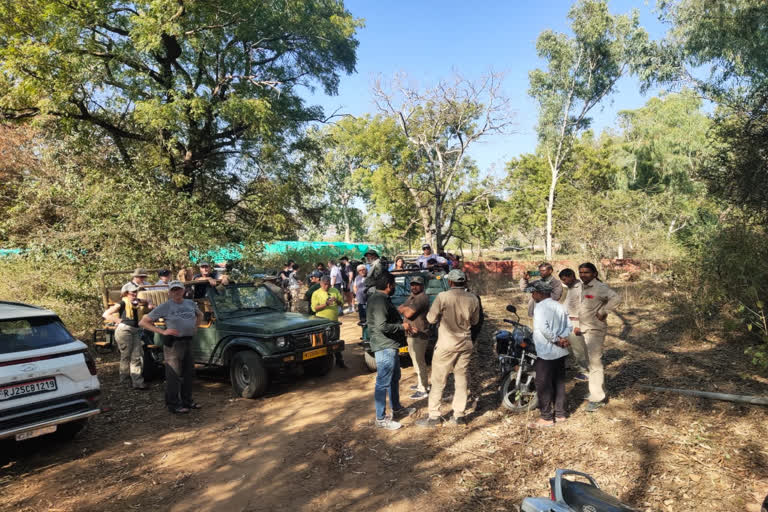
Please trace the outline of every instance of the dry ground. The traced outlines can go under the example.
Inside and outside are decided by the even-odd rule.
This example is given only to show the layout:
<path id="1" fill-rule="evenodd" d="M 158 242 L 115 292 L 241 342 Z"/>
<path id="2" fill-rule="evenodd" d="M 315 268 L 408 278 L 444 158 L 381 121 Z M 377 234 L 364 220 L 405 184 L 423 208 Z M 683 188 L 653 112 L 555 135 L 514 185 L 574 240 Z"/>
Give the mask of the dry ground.
<path id="1" fill-rule="evenodd" d="M 499 408 L 491 333 L 500 326 L 507 302 L 521 304 L 525 298 L 517 291 L 484 296 L 488 321 L 473 361 L 472 407 L 469 426 L 421 430 L 409 418 L 401 431 L 387 432 L 373 428 L 373 376 L 364 369 L 354 318 L 348 317 L 343 331 L 350 370 L 335 369 L 328 377 L 275 383 L 266 397 L 258 400 L 233 399 L 228 383 L 217 375 L 200 375 L 194 394 L 204 408 L 186 416 L 172 416 L 163 409 L 161 384 L 142 394 L 116 387 L 116 355 L 103 356 L 100 367 L 104 404 L 113 410 L 97 417 L 74 442 L 60 446 L 46 440 L 0 444 L 0 511 L 121 511 L 125 510 L 220 511 L 314 510 L 397 511 L 514 511 L 525 496 L 548 494 L 547 481 L 557 467 L 591 472 L 606 490 L 646 511 L 727 511 L 758 510 L 757 502 L 768 492 L 767 409 L 638 390 L 637 383 L 768 396 L 768 380 L 753 373 L 742 355 L 742 347 L 729 342 L 723 333 L 711 332 L 694 339 L 684 334 L 684 319 L 677 317 L 663 286 L 647 281 L 639 283 L 613 283 L 625 298 L 617 316 L 611 316 L 606 356 L 610 404 L 591 416 L 582 409 L 587 385 L 569 383 L 570 421 L 550 430 L 530 432 L 524 427 L 531 416 L 510 414 Z M 404 404 L 410 404 L 406 392 L 415 379 L 411 368 L 403 370 Z M 425 401 L 419 401 L 419 415 L 425 414 Z"/>

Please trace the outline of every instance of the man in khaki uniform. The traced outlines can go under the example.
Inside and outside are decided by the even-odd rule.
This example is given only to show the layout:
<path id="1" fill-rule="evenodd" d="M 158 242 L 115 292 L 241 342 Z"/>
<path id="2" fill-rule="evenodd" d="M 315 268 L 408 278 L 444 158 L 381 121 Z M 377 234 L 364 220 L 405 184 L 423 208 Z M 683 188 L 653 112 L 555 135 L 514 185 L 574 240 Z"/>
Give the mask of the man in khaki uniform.
<path id="1" fill-rule="evenodd" d="M 584 263 L 578 267 L 582 285 L 581 300 L 578 311 L 578 323 L 579 327 L 574 329 L 575 334 L 584 336 L 587 352 L 589 368 L 589 402 L 586 409 L 587 412 L 594 412 L 604 405 L 605 394 L 604 381 L 604 371 L 602 362 L 603 348 L 607 327 L 606 319 L 609 312 L 614 311 L 621 298 L 611 289 L 598 279 L 598 273 L 596 267 L 591 263 Z"/>
<path id="2" fill-rule="evenodd" d="M 473 346 L 470 329 L 480 321 L 480 307 L 478 297 L 465 289 L 466 277 L 463 271 L 453 269 L 444 277 L 449 281 L 451 289 L 441 293 L 435 298 L 427 316 L 427 322 L 434 324 L 439 322 L 438 339 L 433 356 L 431 377 L 432 383 L 428 401 L 429 417 L 415 422 L 419 426 L 434 427 L 440 424 L 440 405 L 448 374 L 454 372 L 455 390 L 453 401 L 453 416 L 449 422 L 456 424 L 464 424 L 468 390 L 468 368 Z"/>
<path id="3" fill-rule="evenodd" d="M 564 286 L 566 294 L 563 305 L 574 328 L 578 327 L 578 314 L 581 301 L 582 287 L 581 281 L 576 276 L 572 269 L 566 268 L 559 273 L 559 277 Z M 571 332 L 568 337 L 570 347 L 570 356 L 572 363 L 576 368 L 579 373 L 574 378 L 580 381 L 587 381 L 588 366 L 586 346 L 583 335 L 577 335 Z"/>
<path id="4" fill-rule="evenodd" d="M 559 302 L 563 292 L 562 282 L 553 276 L 553 267 L 550 263 L 544 262 L 537 266 L 540 274 L 540 280 L 549 284 L 552 288 L 550 298 L 556 302 Z M 530 273 L 526 271 L 524 275 L 519 282 L 520 290 L 524 291 L 530 286 L 532 282 Z M 528 317 L 533 318 L 536 303 L 531 297 L 528 304 Z"/>

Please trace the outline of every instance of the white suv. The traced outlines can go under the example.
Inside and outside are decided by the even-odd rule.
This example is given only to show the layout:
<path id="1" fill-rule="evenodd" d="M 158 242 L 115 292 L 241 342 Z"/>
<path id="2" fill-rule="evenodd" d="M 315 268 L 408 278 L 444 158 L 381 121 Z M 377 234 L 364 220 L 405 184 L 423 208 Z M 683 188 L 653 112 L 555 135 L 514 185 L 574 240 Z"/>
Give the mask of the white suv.
<path id="1" fill-rule="evenodd" d="M 47 434 L 55 433 L 63 438 L 72 437 L 83 428 L 88 418 L 100 412 L 98 401 L 100 386 L 95 365 L 86 345 L 72 337 L 56 314 L 51 311 L 21 303 L 0 301 L 0 439 L 12 437 L 19 441 Z"/>

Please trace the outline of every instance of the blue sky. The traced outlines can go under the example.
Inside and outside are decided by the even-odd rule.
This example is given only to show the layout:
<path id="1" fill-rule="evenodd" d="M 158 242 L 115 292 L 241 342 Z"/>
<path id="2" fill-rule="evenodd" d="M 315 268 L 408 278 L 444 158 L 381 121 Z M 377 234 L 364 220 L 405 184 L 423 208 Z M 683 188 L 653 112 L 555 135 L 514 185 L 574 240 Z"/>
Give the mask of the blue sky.
<path id="1" fill-rule="evenodd" d="M 442 78 L 449 78 L 454 70 L 473 80 L 489 70 L 505 73 L 504 90 L 517 114 L 513 133 L 494 137 L 475 147 L 471 153 L 483 170 L 501 172 L 505 162 L 520 154 L 534 151 L 536 143 L 535 127 L 537 116 L 535 104 L 527 95 L 529 71 L 542 65 L 535 53 L 535 40 L 544 29 L 568 32 L 567 14 L 572 1 L 548 0 L 533 2 L 518 0 L 501 0 L 472 2 L 448 0 L 438 1 L 400 1 L 346 0 L 345 6 L 356 17 L 365 19 L 366 26 L 358 32 L 359 43 L 357 73 L 342 77 L 338 96 L 328 97 L 320 91 L 307 95 L 308 101 L 322 105 L 328 114 L 336 110 L 356 116 L 375 112 L 371 92 L 371 85 L 377 76 L 390 80 L 396 73 L 406 73 L 409 79 L 422 86 L 430 86 Z M 594 127 L 598 130 L 614 125 L 617 111 L 641 107 L 654 92 L 640 96 L 638 82 L 629 76 L 620 82 L 619 91 L 605 102 L 602 111 L 594 113 Z M 615 0 L 608 3 L 613 14 L 638 10 L 642 24 L 654 39 L 662 37 L 665 29 L 653 12 L 654 2 Z"/>

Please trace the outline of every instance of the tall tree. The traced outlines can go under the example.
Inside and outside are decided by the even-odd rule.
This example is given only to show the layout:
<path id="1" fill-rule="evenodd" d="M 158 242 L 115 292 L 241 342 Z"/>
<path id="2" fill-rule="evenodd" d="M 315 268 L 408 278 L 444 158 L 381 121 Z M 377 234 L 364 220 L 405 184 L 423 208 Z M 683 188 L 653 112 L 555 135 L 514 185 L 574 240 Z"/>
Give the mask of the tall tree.
<path id="1" fill-rule="evenodd" d="M 768 40 L 765 28 L 768 21 L 768 4 L 760 0 L 723 0 L 716 2 L 701 0 L 676 0 L 661 2 L 662 17 L 671 27 L 666 38 L 659 46 L 660 57 L 655 59 L 646 67 L 645 76 L 649 81 L 687 85 L 717 104 L 711 133 L 714 151 L 698 174 L 706 179 L 710 192 L 738 207 L 744 207 L 763 222 L 768 218 L 768 197 L 764 192 L 768 184 L 768 159 L 763 148 L 768 142 Z"/>
<path id="2" fill-rule="evenodd" d="M 547 62 L 546 70 L 537 69 L 529 73 L 530 86 L 529 93 L 539 105 L 538 135 L 541 151 L 546 157 L 551 172 L 546 213 L 546 258 L 551 259 L 553 255 L 552 243 L 553 219 L 557 184 L 566 170 L 564 165 L 572 148 L 574 137 L 589 126 L 591 119 L 587 116 L 603 99 L 615 90 L 617 83 L 647 46 L 647 34 L 639 25 L 637 12 L 630 16 L 610 14 L 605 0 L 581 0 L 569 10 L 568 17 L 571 21 L 572 36 L 547 30 L 539 36 L 536 45 L 538 55 Z"/>
<path id="3" fill-rule="evenodd" d="M 354 35 L 361 22 L 350 15 L 340 0 L 234 0 L 227 2 L 196 2 L 181 0 L 87 0 L 72 2 L 41 0 L 33 2 L 1 2 L 0 12 L 0 117 L 7 119 L 52 118 L 63 131 L 87 134 L 93 128 L 108 136 L 120 152 L 124 165 L 133 171 L 145 171 L 187 193 L 202 193 L 225 204 L 230 201 L 232 188 L 255 177 L 247 175 L 233 157 L 251 155 L 272 160 L 275 153 L 293 151 L 292 143 L 304 122 L 323 118 L 322 108 L 305 106 L 297 88 L 319 85 L 329 94 L 337 93 L 340 72 L 352 73 L 355 68 L 357 42 Z"/>
<path id="4" fill-rule="evenodd" d="M 417 210 L 425 239 L 441 250 L 451 238 L 454 223 L 462 209 L 491 192 L 473 188 L 478 193 L 469 195 L 465 193 L 478 178 L 478 170 L 467 154 L 469 148 L 489 135 L 506 131 L 512 122 L 507 99 L 500 94 L 501 78 L 499 74 L 490 73 L 475 83 L 458 76 L 451 81 L 441 81 L 435 87 L 421 90 L 404 85 L 404 77 L 398 77 L 387 87 L 379 80 L 374 87 L 374 97 L 379 111 L 394 122 L 401 132 L 410 152 L 407 158 L 402 159 L 402 166 L 392 168 L 395 177 L 405 188 L 413 205 Z"/>

